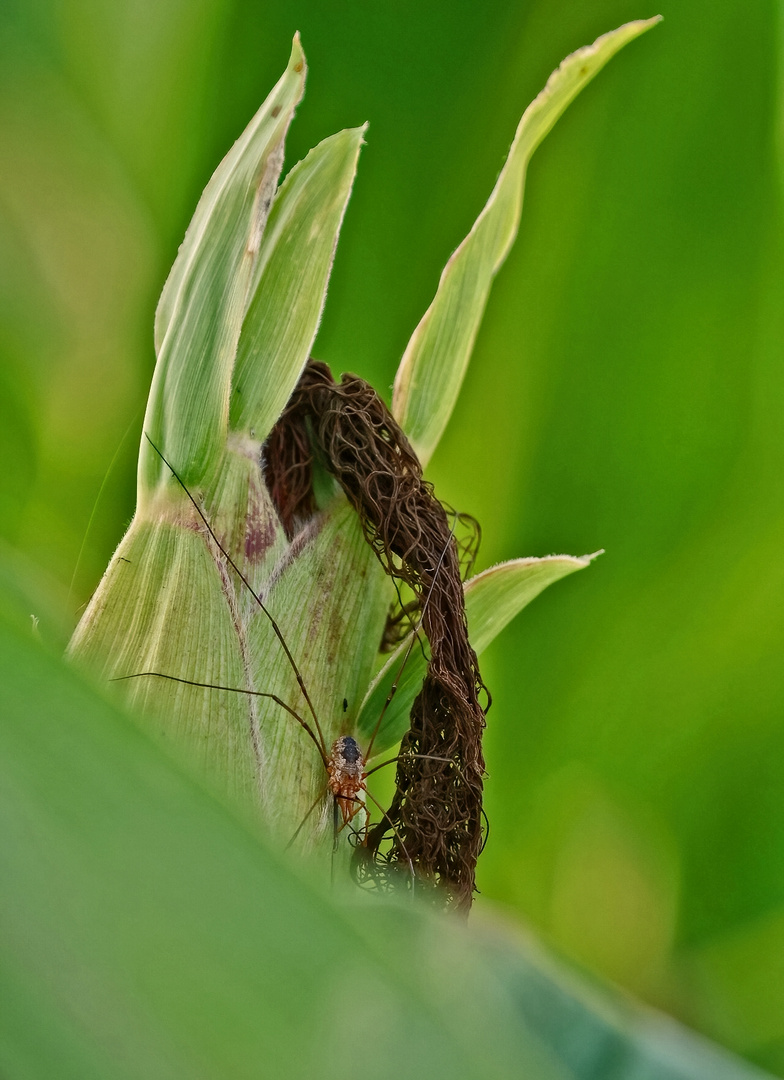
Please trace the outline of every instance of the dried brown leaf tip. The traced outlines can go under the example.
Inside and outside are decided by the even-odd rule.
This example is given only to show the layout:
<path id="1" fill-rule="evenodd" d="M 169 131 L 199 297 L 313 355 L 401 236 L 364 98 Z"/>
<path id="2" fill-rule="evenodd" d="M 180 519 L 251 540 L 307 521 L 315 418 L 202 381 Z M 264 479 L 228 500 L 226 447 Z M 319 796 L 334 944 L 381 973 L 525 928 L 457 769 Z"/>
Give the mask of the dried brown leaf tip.
<path id="1" fill-rule="evenodd" d="M 482 844 L 482 798 L 484 767 L 481 741 L 486 719 L 478 695 L 486 691 L 468 637 L 460 566 L 470 560 L 476 545 L 471 540 L 460 550 L 446 510 L 422 476 L 421 465 L 401 428 L 371 386 L 355 376 L 345 374 L 338 385 L 326 365 L 311 360 L 268 442 L 265 453 L 267 482 L 287 532 L 314 512 L 313 473 L 315 459 L 336 479 L 360 517 L 366 537 L 388 574 L 408 586 L 416 598 L 406 611 L 417 610 L 429 643 L 430 657 L 423 687 L 412 708 L 410 728 L 403 740 L 397 766 L 396 793 L 384 819 L 369 830 L 357 852 L 357 860 L 384 866 L 402 865 L 415 868 L 418 879 L 439 888 L 437 893 L 459 908 L 468 909 L 475 887 L 475 866 Z"/>

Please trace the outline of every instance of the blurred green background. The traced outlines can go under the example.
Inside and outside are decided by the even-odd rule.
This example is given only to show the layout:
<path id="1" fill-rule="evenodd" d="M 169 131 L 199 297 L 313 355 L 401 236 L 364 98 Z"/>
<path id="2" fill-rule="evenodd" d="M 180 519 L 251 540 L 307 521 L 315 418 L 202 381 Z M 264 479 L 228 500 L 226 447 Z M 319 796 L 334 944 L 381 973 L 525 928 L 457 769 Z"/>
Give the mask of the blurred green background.
<path id="1" fill-rule="evenodd" d="M 485 536 L 480 566 L 519 555 L 607 551 L 591 569 L 554 587 L 521 616 L 485 658 L 483 673 L 494 694 L 487 739 L 491 839 L 480 865 L 481 898 L 508 906 L 565 953 L 784 1076 L 784 456 L 779 172 L 780 16 L 772 0 L 665 0 L 656 8 L 620 0 L 351 3 L 239 0 L 6 0 L 0 8 L 0 523 L 6 559 L 63 607 L 66 637 L 133 513 L 135 459 L 153 358 L 152 323 L 155 302 L 203 185 L 285 66 L 292 33 L 299 28 L 311 68 L 306 96 L 288 138 L 288 165 L 337 128 L 371 121 L 315 352 L 335 368 L 356 371 L 388 394 L 398 358 L 435 289 L 440 269 L 485 203 L 523 109 L 564 55 L 628 19 L 663 13 L 666 22 L 623 51 L 573 105 L 533 159 L 519 240 L 496 283 L 459 406 L 430 471 L 441 497 L 481 518 Z"/>

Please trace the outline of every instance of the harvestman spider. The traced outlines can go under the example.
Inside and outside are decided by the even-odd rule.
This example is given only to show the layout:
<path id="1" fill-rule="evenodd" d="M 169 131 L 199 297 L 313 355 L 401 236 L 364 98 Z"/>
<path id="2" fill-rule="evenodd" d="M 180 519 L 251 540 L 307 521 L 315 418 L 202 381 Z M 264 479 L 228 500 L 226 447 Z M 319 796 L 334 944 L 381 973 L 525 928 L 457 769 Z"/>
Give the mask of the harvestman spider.
<path id="1" fill-rule="evenodd" d="M 374 743 L 387 710 L 397 690 L 399 680 L 417 641 L 421 644 L 420 633 L 423 615 L 432 594 L 432 585 L 422 607 L 418 623 L 412 627 L 411 640 L 400 667 L 396 674 L 364 755 L 357 741 L 351 735 L 341 735 L 328 747 L 313 704 L 298 666 L 276 620 L 218 538 L 203 511 L 177 472 L 145 432 L 146 438 L 185 493 L 217 548 L 267 618 L 285 654 L 313 721 L 313 726 L 284 700 L 274 693 L 199 682 L 160 672 L 148 671 L 117 677 L 112 681 L 123 681 L 136 678 L 153 677 L 199 687 L 265 698 L 274 701 L 296 721 L 312 740 L 322 761 L 327 777 L 327 784 L 310 807 L 287 846 L 292 845 L 312 813 L 328 792 L 333 795 L 334 821 L 334 845 L 342 828 L 348 827 L 365 804 L 364 796 L 372 801 L 395 834 L 408 863 L 412 884 L 415 876 L 414 867 L 398 831 L 384 809 L 368 789 L 365 781 L 376 771 L 401 759 L 398 755 L 367 770 L 366 763 L 371 757 Z M 449 759 L 408 753 L 407 757 L 450 762 L 459 771 L 458 765 Z M 435 581 L 446 553 L 446 547 L 433 571 Z M 364 832 L 351 830 L 361 839 Z M 342 824 L 338 825 L 338 811 L 342 817 Z M 454 528 L 448 540 L 453 540 Z"/>

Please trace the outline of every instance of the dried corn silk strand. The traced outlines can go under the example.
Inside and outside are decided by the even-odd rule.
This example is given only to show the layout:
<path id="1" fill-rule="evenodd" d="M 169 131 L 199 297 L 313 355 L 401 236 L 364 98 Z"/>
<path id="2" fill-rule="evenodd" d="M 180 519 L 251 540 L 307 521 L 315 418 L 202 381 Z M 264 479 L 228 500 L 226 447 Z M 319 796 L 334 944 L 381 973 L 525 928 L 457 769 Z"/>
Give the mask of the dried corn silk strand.
<path id="1" fill-rule="evenodd" d="M 297 522 L 315 510 L 312 482 L 314 448 L 359 514 L 366 537 L 387 572 L 413 590 L 430 647 L 430 660 L 422 689 L 412 707 L 411 726 L 401 745 L 394 798 L 386 819 L 371 829 L 357 857 L 375 857 L 390 863 L 414 863 L 422 880 L 442 886 L 443 894 L 459 908 L 469 908 L 475 887 L 475 866 L 482 843 L 482 797 L 484 766 L 481 742 L 486 717 L 477 697 L 484 689 L 475 654 L 468 641 L 459 553 L 446 511 L 422 476 L 421 465 L 403 432 L 374 390 L 360 378 L 348 375 L 337 385 L 326 365 L 311 360 L 266 446 L 266 479 L 286 529 L 293 532 Z M 381 855 L 380 848 L 386 840 L 392 845 Z"/>

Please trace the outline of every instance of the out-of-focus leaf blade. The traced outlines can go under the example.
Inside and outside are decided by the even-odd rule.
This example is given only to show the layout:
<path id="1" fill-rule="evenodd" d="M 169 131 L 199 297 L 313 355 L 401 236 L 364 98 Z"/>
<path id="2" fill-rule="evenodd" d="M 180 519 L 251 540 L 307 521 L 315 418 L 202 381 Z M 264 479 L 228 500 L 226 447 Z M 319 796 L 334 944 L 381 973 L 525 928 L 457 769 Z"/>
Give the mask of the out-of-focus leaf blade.
<path id="1" fill-rule="evenodd" d="M 230 427 L 263 442 L 286 403 L 309 356 L 322 311 L 337 240 L 353 182 L 364 128 L 344 130 L 318 144 L 288 175 L 275 198 L 254 276 L 253 294 L 242 331 L 233 380 Z"/>
<path id="2" fill-rule="evenodd" d="M 21 632 L 44 641 L 65 648 L 71 628 L 67 593 L 56 579 L 48 577 L 42 569 L 34 564 L 0 538 L 0 615 L 17 626 Z"/>
<path id="3" fill-rule="evenodd" d="M 638 1005 L 629 998 L 608 988 L 597 989 L 529 937 L 513 948 L 507 936 L 492 931 L 486 936 L 484 956 L 515 998 L 528 1023 L 568 1071 L 568 1075 L 587 1080 L 765 1080 L 767 1074 L 681 1026 L 665 1015 Z"/>
<path id="4" fill-rule="evenodd" d="M 297 36 L 286 72 L 213 176 L 200 201 L 162 295 L 156 320 L 157 363 L 145 418 L 145 431 L 177 464 L 185 481 L 195 485 L 219 462 L 227 434 L 231 374 L 265 224 L 282 165 L 284 136 L 304 88 L 305 62 Z M 160 480 L 171 480 L 146 441 L 142 440 L 139 468 L 139 494 L 140 504 Z"/>
<path id="5" fill-rule="evenodd" d="M 0 863 L 4 885 L 0 893 L 0 1073 L 15 1077 L 54 1077 L 70 1080 L 180 1080 L 201 1075 L 243 1080 L 262 1075 L 345 1080 L 347 1055 L 361 1058 L 363 1076 L 377 1080 L 397 1074 L 404 1046 L 406 1076 L 431 1080 L 457 1076 L 558 1080 L 751 1080 L 762 1075 L 672 1024 L 591 989 L 537 951 L 521 947 L 505 929 L 469 928 L 408 903 L 363 902 L 360 893 L 324 895 L 270 852 L 256 835 L 72 670 L 0 621 Z"/>
<path id="6" fill-rule="evenodd" d="M 524 112 L 506 161 L 491 196 L 467 237 L 451 256 L 441 276 L 436 296 L 409 341 L 395 379 L 392 408 L 424 464 L 429 460 L 450 417 L 462 383 L 493 279 L 516 237 L 521 212 L 526 168 L 531 155 L 570 103 L 617 51 L 658 22 L 658 18 L 631 22 L 597 39 L 594 43 L 571 54 L 550 77 L 544 89 Z"/>
<path id="7" fill-rule="evenodd" d="M 550 584 L 589 565 L 594 555 L 580 557 L 558 556 L 513 560 L 490 568 L 467 582 L 464 587 L 470 642 L 479 655 L 511 620 L 520 611 Z M 358 727 L 365 738 L 372 738 L 393 684 L 397 681 L 397 690 L 385 712 L 373 744 L 374 754 L 380 753 L 396 743 L 408 729 L 411 706 L 420 688 L 426 669 L 426 662 L 421 649 L 411 643 L 410 635 L 400 644 L 373 681 L 363 702 L 358 720 Z"/>
<path id="8" fill-rule="evenodd" d="M 345 1080 L 348 1059 L 361 1057 L 363 1076 L 385 1078 L 405 1045 L 408 1077 L 500 1077 L 516 1066 L 542 1080 L 562 1080 L 563 1075 L 518 1017 L 515 1005 L 494 980 L 483 986 L 480 959 L 465 931 L 412 908 L 383 918 L 376 904 L 337 905 L 288 868 L 201 786 L 189 778 L 135 726 L 59 661 L 0 626 L 0 864 L 2 868 L 0 966 L 0 1073 L 10 1076 L 166 1080 L 207 1076 L 236 1080 L 262 1075 Z M 349 1034 L 346 1030 L 368 1034 L 366 1045 Z"/>

